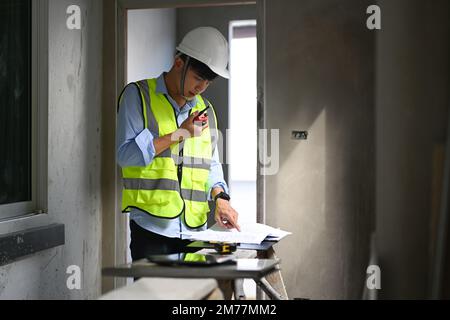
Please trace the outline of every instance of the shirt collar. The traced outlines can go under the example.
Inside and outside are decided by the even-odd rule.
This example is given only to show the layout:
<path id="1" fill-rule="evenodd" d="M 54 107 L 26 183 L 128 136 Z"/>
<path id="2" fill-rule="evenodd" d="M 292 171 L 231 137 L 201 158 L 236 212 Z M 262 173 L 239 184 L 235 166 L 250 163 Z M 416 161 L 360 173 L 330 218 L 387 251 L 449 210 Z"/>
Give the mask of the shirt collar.
<path id="1" fill-rule="evenodd" d="M 169 94 L 166 86 L 164 76 L 167 73 L 163 73 L 157 78 L 156 93 L 163 94 L 167 96 L 173 108 L 178 112 L 182 111 L 183 112 L 189 111 L 194 108 L 197 104 L 197 97 L 195 97 L 192 101 L 188 101 L 185 107 L 181 108 L 176 102 Z"/>

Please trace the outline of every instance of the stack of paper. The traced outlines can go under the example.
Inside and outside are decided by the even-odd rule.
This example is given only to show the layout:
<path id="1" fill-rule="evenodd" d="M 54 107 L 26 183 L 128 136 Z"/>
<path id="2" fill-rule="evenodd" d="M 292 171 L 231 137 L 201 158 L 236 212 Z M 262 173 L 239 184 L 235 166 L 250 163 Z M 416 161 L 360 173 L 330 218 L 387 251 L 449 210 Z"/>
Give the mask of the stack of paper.
<path id="1" fill-rule="evenodd" d="M 261 242 L 265 240 L 272 241 L 279 241 L 286 236 L 291 234 L 291 233 L 265 225 L 256 223 L 254 224 L 241 225 L 241 233 L 234 229 L 231 230 L 220 227 L 216 224 L 212 228 L 205 231 L 197 232 L 183 232 L 182 234 L 190 238 L 189 240 L 212 242 L 244 243 L 249 244 L 261 244 Z"/>

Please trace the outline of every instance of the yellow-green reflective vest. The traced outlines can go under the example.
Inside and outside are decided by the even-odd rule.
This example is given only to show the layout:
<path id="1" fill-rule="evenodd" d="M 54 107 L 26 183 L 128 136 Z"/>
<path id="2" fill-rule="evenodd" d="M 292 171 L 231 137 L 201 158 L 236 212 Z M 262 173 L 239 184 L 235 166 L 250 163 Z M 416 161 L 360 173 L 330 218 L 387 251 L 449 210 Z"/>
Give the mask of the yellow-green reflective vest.
<path id="1" fill-rule="evenodd" d="M 191 228 L 197 228 L 206 224 L 209 211 L 208 198 L 207 193 L 209 189 L 208 180 L 213 152 L 217 135 L 210 133 L 217 131 L 217 119 L 212 105 L 209 114 L 209 128 L 203 131 L 202 136 L 186 139 L 183 143 L 173 145 L 163 153 L 155 157 L 148 167 L 126 167 L 122 169 L 124 186 L 122 197 L 122 212 L 130 212 L 132 208 L 137 208 L 149 214 L 160 218 L 173 219 L 179 217 L 184 214 L 184 219 L 187 226 Z M 143 118 L 145 127 L 151 132 L 155 139 L 175 132 L 178 128 L 175 111 L 165 95 L 156 92 L 156 78 L 137 82 L 141 97 Z M 197 98 L 197 104 L 190 113 L 203 110 L 206 106 L 200 94 Z"/>
<path id="2" fill-rule="evenodd" d="M 184 261 L 187 262 L 206 262 L 207 260 L 206 256 L 201 254 L 190 253 L 186 253 L 184 257 Z"/>

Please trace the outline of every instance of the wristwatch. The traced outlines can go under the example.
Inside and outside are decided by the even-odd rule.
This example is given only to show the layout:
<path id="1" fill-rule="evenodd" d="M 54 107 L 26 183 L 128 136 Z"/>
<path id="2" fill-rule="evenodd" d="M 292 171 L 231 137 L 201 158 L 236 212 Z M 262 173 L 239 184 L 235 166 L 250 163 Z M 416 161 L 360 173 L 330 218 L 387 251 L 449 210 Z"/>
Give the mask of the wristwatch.
<path id="1" fill-rule="evenodd" d="M 220 192 L 219 194 L 215 196 L 214 201 L 215 202 L 217 202 L 218 199 L 222 199 L 228 201 L 232 200 L 231 199 L 230 197 L 227 193 L 223 192 Z"/>

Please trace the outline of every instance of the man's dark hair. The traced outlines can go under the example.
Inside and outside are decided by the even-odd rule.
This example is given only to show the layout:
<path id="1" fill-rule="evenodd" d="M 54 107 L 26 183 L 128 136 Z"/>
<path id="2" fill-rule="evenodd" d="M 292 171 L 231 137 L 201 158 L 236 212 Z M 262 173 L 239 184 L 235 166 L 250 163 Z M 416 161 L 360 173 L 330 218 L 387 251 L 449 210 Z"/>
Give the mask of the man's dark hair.
<path id="1" fill-rule="evenodd" d="M 209 81 L 212 81 L 214 80 L 219 76 L 211 70 L 207 65 L 191 57 L 190 56 L 190 61 L 189 65 L 192 70 L 197 73 L 200 77 Z M 177 56 L 179 56 L 185 63 L 187 59 L 187 55 L 180 52 L 177 52 Z"/>

